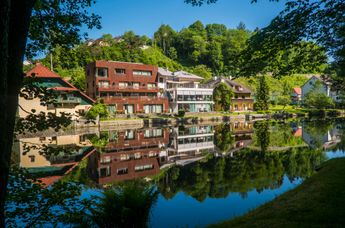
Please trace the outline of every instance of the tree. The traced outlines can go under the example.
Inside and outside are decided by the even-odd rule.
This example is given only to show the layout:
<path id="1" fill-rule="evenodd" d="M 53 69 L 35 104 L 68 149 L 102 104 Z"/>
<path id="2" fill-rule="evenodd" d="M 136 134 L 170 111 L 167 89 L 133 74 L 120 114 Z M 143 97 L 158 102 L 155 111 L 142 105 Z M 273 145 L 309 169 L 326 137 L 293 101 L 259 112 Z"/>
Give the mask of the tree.
<path id="1" fill-rule="evenodd" d="M 266 81 L 266 77 L 264 76 L 260 76 L 259 81 L 259 83 L 256 92 L 256 96 L 255 109 L 260 110 L 268 110 L 269 108 L 269 89 L 268 85 Z"/>
<path id="2" fill-rule="evenodd" d="M 303 98 L 303 103 L 306 107 L 318 109 L 320 110 L 328 108 L 333 108 L 335 105 L 333 99 L 326 94 L 323 90 L 322 82 L 316 81 L 311 91 L 307 93 L 304 99 Z"/>
<path id="3" fill-rule="evenodd" d="M 194 67 L 189 69 L 189 73 L 190 72 L 199 76 L 204 77 L 203 82 L 205 82 L 209 81 L 212 77 L 212 73 L 211 68 L 210 70 L 207 66 L 203 65 L 198 65 Z"/>
<path id="4" fill-rule="evenodd" d="M 159 27 L 159 28 L 154 34 L 154 40 L 160 48 L 162 48 L 164 54 L 167 55 L 174 42 L 175 41 L 176 33 L 169 25 L 164 25 L 164 24 Z"/>
<path id="5" fill-rule="evenodd" d="M 291 103 L 291 99 L 290 96 L 286 95 L 280 95 L 282 96 L 278 96 L 277 100 L 277 104 L 280 105 L 284 106 L 283 107 L 284 110 L 285 108 L 285 107 Z"/>
<path id="6" fill-rule="evenodd" d="M 109 113 L 107 107 L 104 103 L 98 102 L 94 104 L 86 114 L 87 117 L 91 119 L 95 119 L 99 116 L 100 118 L 104 117 L 108 117 L 109 115 Z"/>
<path id="7" fill-rule="evenodd" d="M 0 209 L 0 227 L 4 227 L 4 203 L 5 201 L 9 170 L 9 164 L 11 155 L 14 129 L 16 112 L 18 107 L 18 96 L 23 80 L 23 61 L 25 53 L 28 58 L 38 51 L 48 50 L 58 44 L 69 46 L 78 42 L 82 38 L 79 32 L 81 26 L 85 25 L 89 28 L 96 27 L 100 27 L 99 17 L 93 14 L 89 14 L 85 9 L 93 4 L 93 0 L 84 0 L 76 2 L 69 0 L 61 2 L 52 1 L 34 0 L 21 1 L 17 0 L 5 0 L 0 3 L 1 20 L 0 18 L 0 73 L 1 77 L 0 84 L 0 103 L 1 107 L 6 107 L 6 112 L 0 112 L 0 126 L 1 130 L 0 137 Z"/>
<path id="8" fill-rule="evenodd" d="M 233 92 L 230 87 L 226 84 L 222 82 L 215 88 L 213 94 L 213 98 L 215 103 L 215 107 L 216 111 L 229 111 L 231 102 L 231 98 L 233 97 Z"/>

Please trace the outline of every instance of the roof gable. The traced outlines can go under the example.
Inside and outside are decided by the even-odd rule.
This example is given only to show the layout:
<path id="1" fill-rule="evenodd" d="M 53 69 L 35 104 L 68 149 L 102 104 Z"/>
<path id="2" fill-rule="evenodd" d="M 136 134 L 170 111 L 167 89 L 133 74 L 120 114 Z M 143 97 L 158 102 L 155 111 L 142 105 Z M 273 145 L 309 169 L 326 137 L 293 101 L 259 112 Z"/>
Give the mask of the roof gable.
<path id="1" fill-rule="evenodd" d="M 35 67 L 30 70 L 26 73 L 26 76 L 31 76 L 35 75 L 35 77 L 40 78 L 61 78 L 58 74 L 52 71 L 40 63 L 36 63 Z"/>

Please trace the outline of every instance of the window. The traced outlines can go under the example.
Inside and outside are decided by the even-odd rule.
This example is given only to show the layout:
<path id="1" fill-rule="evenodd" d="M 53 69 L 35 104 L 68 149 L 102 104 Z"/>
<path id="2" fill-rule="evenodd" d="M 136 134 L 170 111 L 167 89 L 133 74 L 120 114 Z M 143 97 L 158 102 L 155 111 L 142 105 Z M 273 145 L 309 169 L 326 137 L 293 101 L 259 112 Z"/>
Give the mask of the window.
<path id="1" fill-rule="evenodd" d="M 105 88 L 109 87 L 109 81 L 100 81 L 99 80 L 98 85 L 100 88 Z"/>
<path id="2" fill-rule="evenodd" d="M 97 77 L 108 77 L 108 69 L 106 68 L 96 68 Z"/>
<path id="3" fill-rule="evenodd" d="M 117 169 L 117 174 L 120 175 L 128 174 L 128 168 L 119 168 L 121 169 Z"/>
<path id="4" fill-rule="evenodd" d="M 31 163 L 35 162 L 35 156 L 34 155 L 30 155 L 29 158 Z"/>
<path id="5" fill-rule="evenodd" d="M 150 151 L 148 156 L 151 157 L 155 157 L 156 155 L 156 153 L 151 151 Z"/>
<path id="6" fill-rule="evenodd" d="M 135 171 L 138 172 L 152 169 L 155 167 L 151 164 L 149 164 L 147 165 L 135 166 Z"/>
<path id="7" fill-rule="evenodd" d="M 122 75 L 126 73 L 126 71 L 127 70 L 123 69 L 116 68 L 115 71 L 116 74 L 121 74 Z"/>
<path id="8" fill-rule="evenodd" d="M 150 71 L 135 70 L 133 70 L 133 75 L 137 75 L 141 76 L 139 75 L 146 76 L 152 76 L 152 72 Z"/>
<path id="9" fill-rule="evenodd" d="M 160 84 L 161 83 L 165 82 L 164 81 L 164 80 L 161 76 L 159 79 Z"/>
<path id="10" fill-rule="evenodd" d="M 120 82 L 119 85 L 120 88 L 123 88 L 128 86 L 128 83 L 122 82 Z"/>
<path id="11" fill-rule="evenodd" d="M 141 157 L 141 153 L 139 152 L 137 153 L 135 153 L 134 156 L 135 159 L 140 159 Z"/>
<path id="12" fill-rule="evenodd" d="M 110 166 L 106 166 L 108 167 L 100 168 L 100 177 L 106 177 L 111 175 L 111 170 Z"/>
<path id="13" fill-rule="evenodd" d="M 130 158 L 128 154 L 122 154 L 121 153 L 120 158 L 121 161 L 130 160 Z"/>
<path id="14" fill-rule="evenodd" d="M 101 156 L 101 160 L 100 163 L 103 164 L 111 163 L 111 156 L 103 156 L 102 158 Z"/>
<path id="15" fill-rule="evenodd" d="M 125 134 L 125 139 L 127 140 L 134 139 L 134 131 L 132 130 L 127 130 Z"/>
<path id="16" fill-rule="evenodd" d="M 150 88 L 148 89 L 152 88 L 156 88 L 156 84 L 152 83 L 148 83 L 147 86 L 147 88 Z"/>

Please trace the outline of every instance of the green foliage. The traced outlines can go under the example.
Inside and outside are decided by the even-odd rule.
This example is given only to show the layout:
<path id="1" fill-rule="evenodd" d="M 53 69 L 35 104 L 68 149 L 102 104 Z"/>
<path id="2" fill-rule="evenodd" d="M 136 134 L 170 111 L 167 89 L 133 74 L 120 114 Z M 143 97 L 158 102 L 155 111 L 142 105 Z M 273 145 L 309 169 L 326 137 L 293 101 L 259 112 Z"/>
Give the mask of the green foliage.
<path id="1" fill-rule="evenodd" d="M 92 214 L 91 218 L 94 223 L 100 227 L 148 227 L 149 217 L 151 208 L 156 202 L 158 197 L 158 193 L 153 186 L 147 186 L 147 184 L 136 181 L 129 182 L 105 190 L 99 198 L 99 203 L 97 203 L 96 208 L 92 210 Z"/>
<path id="2" fill-rule="evenodd" d="M 96 135 L 92 135 L 88 138 L 94 147 L 100 150 L 105 147 L 106 147 L 106 146 L 109 142 L 110 138 L 109 140 L 109 134 L 106 132 L 101 132 L 99 137 Z"/>
<path id="3" fill-rule="evenodd" d="M 106 105 L 102 103 L 98 102 L 94 104 L 86 114 L 86 117 L 90 119 L 95 119 L 99 116 L 101 118 L 108 117 L 109 115 L 109 113 Z"/>
<path id="4" fill-rule="evenodd" d="M 259 81 L 258 88 L 257 86 L 256 96 L 255 109 L 258 110 L 268 110 L 269 108 L 269 98 L 270 100 L 269 93 L 269 89 L 268 85 L 266 81 L 266 77 L 264 76 L 260 76 Z"/>
<path id="5" fill-rule="evenodd" d="M 213 97 L 215 104 L 216 111 L 229 111 L 231 102 L 231 98 L 233 97 L 233 92 L 230 87 L 226 84 L 225 83 L 221 83 L 214 89 L 213 93 Z"/>
<path id="6" fill-rule="evenodd" d="M 206 82 L 210 80 L 212 77 L 212 73 L 211 69 L 204 65 L 198 65 L 196 66 L 188 69 L 189 72 L 202 77 L 205 78 L 201 81 L 203 82 Z"/>
<path id="7" fill-rule="evenodd" d="M 215 146 L 222 152 L 228 152 L 230 148 L 231 148 L 234 141 L 234 136 L 233 138 L 231 130 L 229 124 L 222 124 L 215 127 L 214 142 Z"/>
<path id="8" fill-rule="evenodd" d="M 185 110 L 181 109 L 179 110 L 178 111 L 178 116 L 180 117 L 184 117 L 185 115 Z"/>
<path id="9" fill-rule="evenodd" d="M 281 95 L 283 96 L 278 96 L 277 100 L 277 104 L 280 105 L 284 106 L 283 107 L 284 110 L 285 108 L 285 107 L 291 103 L 291 97 L 287 95 Z"/>
<path id="10" fill-rule="evenodd" d="M 5 209 L 6 227 L 16 227 L 20 220 L 21 226 L 30 227 L 43 227 L 49 224 L 49 226 L 60 226 L 64 224 L 66 225 L 72 222 L 72 218 L 77 217 L 84 212 L 85 209 L 89 207 L 89 202 L 86 200 L 80 200 L 80 196 L 82 188 L 81 186 L 74 183 L 68 183 L 58 182 L 48 188 L 44 187 L 41 183 L 24 170 L 12 169 L 10 177 L 8 187 L 9 194 L 7 196 Z"/>
<path id="11" fill-rule="evenodd" d="M 308 108 L 321 109 L 333 108 L 335 105 L 335 104 L 332 98 L 328 96 L 327 95 L 326 93 L 322 91 L 322 84 L 317 81 L 314 85 L 313 89 L 309 92 L 308 92 L 303 100 L 303 104 Z"/>
<path id="12" fill-rule="evenodd" d="M 306 178 L 315 173 L 315 168 L 325 160 L 322 151 L 305 148 L 296 148 L 284 152 L 268 151 L 264 153 L 260 153 L 246 149 L 241 150 L 239 153 L 235 153 L 233 157 L 228 156 L 224 157 L 212 157 L 206 161 L 198 162 L 185 166 L 176 166 L 166 171 L 162 177 L 158 179 L 157 184 L 160 193 L 167 199 L 171 199 L 179 192 L 183 192 L 201 202 L 208 198 L 224 198 L 233 193 L 240 193 L 244 199 L 248 192 L 255 190 L 260 192 L 266 189 L 276 189 L 283 183 L 282 180 L 286 175 L 291 181 L 297 177 L 302 178 Z"/>
<path id="13" fill-rule="evenodd" d="M 267 121 L 259 121 L 254 123 L 256 124 L 254 125 L 256 138 L 258 139 L 258 145 L 259 145 L 262 152 L 266 152 L 268 147 L 270 143 L 270 123 Z"/>

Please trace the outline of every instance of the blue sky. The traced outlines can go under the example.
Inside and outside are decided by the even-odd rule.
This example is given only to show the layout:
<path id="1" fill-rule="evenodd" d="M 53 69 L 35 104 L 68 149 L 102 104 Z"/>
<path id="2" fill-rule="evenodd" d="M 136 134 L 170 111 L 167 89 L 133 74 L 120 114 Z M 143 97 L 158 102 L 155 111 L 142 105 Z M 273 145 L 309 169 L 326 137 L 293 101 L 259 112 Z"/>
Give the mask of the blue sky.
<path id="1" fill-rule="evenodd" d="M 285 1 L 281 1 L 278 3 L 267 0 L 259 0 L 258 3 L 252 4 L 249 2 L 252 0 L 218 0 L 217 4 L 206 5 L 199 7 L 193 7 L 184 3 L 184 0 L 97 0 L 96 4 L 92 7 L 91 11 L 101 16 L 102 29 L 87 31 L 90 38 L 97 38 L 108 32 L 115 36 L 120 35 L 127 31 L 131 30 L 140 35 L 146 35 L 151 37 L 161 24 L 168 24 L 176 30 L 180 30 L 185 27 L 187 27 L 195 21 L 200 19 L 204 24 L 215 23 L 222 23 L 229 27 L 236 27 L 242 20 L 249 29 L 253 30 L 257 27 L 261 28 L 266 26 L 284 7 Z"/>

